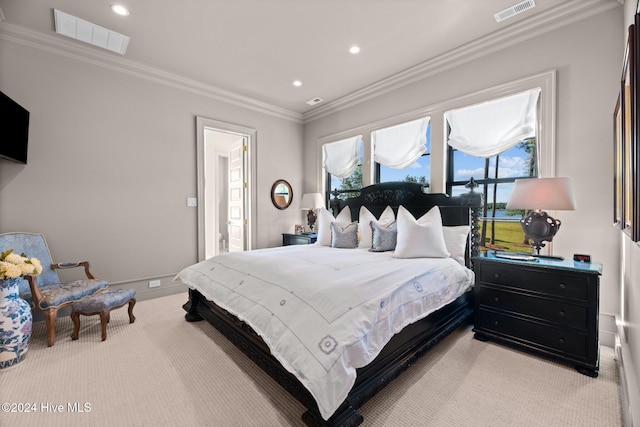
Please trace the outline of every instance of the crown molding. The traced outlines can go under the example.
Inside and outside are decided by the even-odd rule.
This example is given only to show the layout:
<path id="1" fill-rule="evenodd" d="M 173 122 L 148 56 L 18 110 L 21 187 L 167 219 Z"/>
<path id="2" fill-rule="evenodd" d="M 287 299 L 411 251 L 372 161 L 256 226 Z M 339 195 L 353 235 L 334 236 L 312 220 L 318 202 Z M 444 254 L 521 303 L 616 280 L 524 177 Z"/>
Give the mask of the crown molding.
<path id="1" fill-rule="evenodd" d="M 228 104 L 299 123 L 302 123 L 302 114 L 269 104 L 191 79 L 138 63 L 130 60 L 65 40 L 54 35 L 43 34 L 5 21 L 0 24 L 0 39 L 37 49 L 53 54 L 65 57 L 126 74 L 152 82 L 213 99 Z"/>
<path id="2" fill-rule="evenodd" d="M 106 53 L 65 40 L 54 35 L 43 34 L 5 21 L 0 24 L 0 39 L 27 46 L 122 73 L 177 89 L 203 96 L 232 105 L 303 124 L 316 120 L 416 82 L 561 27 L 620 6 L 619 0 L 570 0 L 539 14 L 524 22 L 518 22 L 493 33 L 397 73 L 335 100 L 301 114 L 210 85 Z"/>
<path id="3" fill-rule="evenodd" d="M 508 47 L 564 26 L 604 12 L 619 6 L 618 0 L 571 0 L 534 16 L 529 20 L 518 22 L 493 33 L 383 79 L 345 96 L 303 113 L 303 123 L 307 123 L 343 110 L 437 74 L 472 61 Z"/>

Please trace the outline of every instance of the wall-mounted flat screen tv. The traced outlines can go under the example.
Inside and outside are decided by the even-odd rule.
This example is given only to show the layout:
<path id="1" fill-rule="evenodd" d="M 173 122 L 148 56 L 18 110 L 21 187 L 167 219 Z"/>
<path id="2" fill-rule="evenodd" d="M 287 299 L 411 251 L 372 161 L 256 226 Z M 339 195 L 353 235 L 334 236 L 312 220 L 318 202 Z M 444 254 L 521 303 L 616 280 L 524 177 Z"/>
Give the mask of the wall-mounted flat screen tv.
<path id="1" fill-rule="evenodd" d="M 0 90 L 0 158 L 6 159 L 20 163 L 27 164 L 29 120 L 29 112 L 2 92 Z"/>

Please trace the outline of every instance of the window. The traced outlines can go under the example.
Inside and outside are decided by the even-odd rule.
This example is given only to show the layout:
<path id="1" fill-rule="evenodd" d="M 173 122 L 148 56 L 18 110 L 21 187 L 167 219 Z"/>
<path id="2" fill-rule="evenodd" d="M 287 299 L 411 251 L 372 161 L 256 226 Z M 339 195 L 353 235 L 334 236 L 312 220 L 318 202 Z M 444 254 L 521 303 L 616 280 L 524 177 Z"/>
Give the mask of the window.
<path id="1" fill-rule="evenodd" d="M 337 191 L 338 197 L 344 199 L 358 194 L 348 190 L 358 190 L 362 188 L 363 184 L 363 178 L 362 164 L 363 154 L 362 139 L 361 135 L 354 137 L 323 145 L 324 166 L 327 176 L 327 184 L 325 201 L 327 207 L 331 198 L 331 193 Z M 333 158 L 337 159 L 332 161 Z"/>
<path id="2" fill-rule="evenodd" d="M 446 188 L 448 194 L 456 195 L 469 191 L 465 186 L 472 177 L 479 185 L 478 190 L 483 193 L 484 204 L 481 216 L 481 243 L 486 248 L 512 251 L 531 252 L 531 247 L 524 237 L 519 221 L 524 211 L 506 210 L 506 204 L 511 194 L 515 179 L 538 177 L 537 116 L 537 104 L 539 89 L 536 90 L 534 99 L 526 97 L 529 92 L 523 92 L 513 96 L 523 99 L 530 104 L 529 109 L 523 108 L 521 112 L 523 117 L 529 115 L 528 120 L 515 118 L 511 126 L 503 115 L 490 111 L 498 103 L 508 98 L 498 99 L 495 105 L 491 101 L 469 107 L 476 109 L 482 113 L 466 121 L 460 120 L 450 111 L 444 112 L 447 121 L 448 137 L 447 175 Z M 458 126 L 456 135 L 464 143 L 460 144 L 455 140 L 453 126 Z M 500 117 L 492 124 L 491 117 Z M 456 145 L 463 148 L 455 148 L 451 145 Z M 457 111 L 466 110 L 466 106 Z M 489 142 L 483 145 L 484 140 Z"/>
<path id="3" fill-rule="evenodd" d="M 424 144 L 425 150 L 415 162 L 405 168 L 399 169 L 394 169 L 376 162 L 375 165 L 375 177 L 374 182 L 378 183 L 383 182 L 400 181 L 421 183 L 429 187 L 431 159 L 430 155 L 431 139 L 431 124 L 428 122 L 425 134 L 425 142 Z"/>
<path id="4" fill-rule="evenodd" d="M 491 218 L 493 195 L 496 194 L 496 217 L 504 216 L 505 212 L 499 212 L 500 202 L 506 202 L 511 192 L 511 184 L 517 177 L 555 177 L 555 146 L 556 70 L 550 70 L 541 73 L 433 104 L 425 105 L 417 109 L 341 131 L 318 139 L 317 146 L 321 166 L 318 170 L 317 180 L 325 189 L 328 201 L 331 190 L 346 191 L 381 182 L 409 180 L 427 183 L 430 192 L 456 194 L 468 191 L 464 186 L 472 175 L 483 186 L 475 191 L 486 191 L 487 208 L 485 217 Z M 507 138 L 498 138 L 500 143 L 507 141 L 507 147 L 499 145 L 496 152 L 483 156 L 471 155 L 459 146 L 449 147 L 451 120 L 456 124 L 460 118 L 464 123 L 464 114 L 449 120 L 449 113 L 473 106 L 480 106 L 515 95 L 527 98 L 533 103 L 534 122 L 528 124 L 515 121 L 506 133 Z M 374 155 L 375 135 L 379 130 L 387 130 L 416 120 L 417 117 L 428 121 L 425 127 L 424 149 L 411 164 L 395 168 L 376 159 Z M 355 135 L 363 135 L 355 167 L 346 178 L 340 178 L 324 167 L 324 146 Z M 502 122 L 512 112 L 509 108 L 498 116 Z M 518 215 L 509 217 L 519 233 Z M 465 142 L 465 133 L 455 135 L 459 141 Z M 526 133 L 527 126 L 535 131 L 532 136 Z M 523 170 L 529 160 L 531 169 Z M 527 146 L 519 145 L 526 140 Z M 516 243 L 518 238 L 509 238 Z M 487 177 L 485 182 L 485 167 L 487 171 Z M 489 159 L 486 167 L 485 157 Z M 529 248 L 522 245 L 522 250 Z"/>

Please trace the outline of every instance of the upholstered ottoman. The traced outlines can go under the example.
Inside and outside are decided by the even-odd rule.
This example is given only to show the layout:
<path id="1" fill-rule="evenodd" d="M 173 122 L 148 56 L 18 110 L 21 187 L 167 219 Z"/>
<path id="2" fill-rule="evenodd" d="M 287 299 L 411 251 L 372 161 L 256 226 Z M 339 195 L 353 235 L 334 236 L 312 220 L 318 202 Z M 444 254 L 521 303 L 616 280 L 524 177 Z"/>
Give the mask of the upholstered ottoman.
<path id="1" fill-rule="evenodd" d="M 106 340 L 106 326 L 110 319 L 110 311 L 121 307 L 128 303 L 128 311 L 131 324 L 136 320 L 133 314 L 133 308 L 135 304 L 135 290 L 131 289 L 120 289 L 114 290 L 108 289 L 100 293 L 87 297 L 77 302 L 73 303 L 72 307 L 71 318 L 74 324 L 74 329 L 71 338 L 77 341 L 80 327 L 80 314 L 87 316 L 96 315 L 100 316 L 101 323 L 102 341 Z"/>

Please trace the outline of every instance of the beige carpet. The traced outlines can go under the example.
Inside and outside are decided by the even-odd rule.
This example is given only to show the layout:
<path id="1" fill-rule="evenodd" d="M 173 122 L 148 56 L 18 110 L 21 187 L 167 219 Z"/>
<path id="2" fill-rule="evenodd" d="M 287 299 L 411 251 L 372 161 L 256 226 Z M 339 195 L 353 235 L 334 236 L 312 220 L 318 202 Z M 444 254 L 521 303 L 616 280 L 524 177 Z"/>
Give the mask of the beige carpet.
<path id="1" fill-rule="evenodd" d="M 35 324 L 26 360 L 15 367 L 0 372 L 0 402 L 15 402 L 13 409 L 30 409 L 32 413 L 0 413 L 0 427 L 35 426 L 299 426 L 303 407 L 260 370 L 211 326 L 204 322 L 186 323 L 181 305 L 186 301 L 186 294 L 139 302 L 135 307 L 136 322 L 129 325 L 126 309 L 113 310 L 106 342 L 100 342 L 99 317 L 81 317 L 82 325 L 79 341 L 71 341 L 72 325 L 68 317 L 58 320 L 56 345 L 46 348 L 44 324 Z M 565 426 L 588 427 L 619 426 L 621 422 L 617 371 L 611 348 L 601 347 L 601 376 L 593 379 L 577 373 L 574 369 L 497 345 L 475 341 L 469 327 L 453 333 L 361 409 L 367 426 Z M 69 412 L 75 407 L 85 411 Z"/>

